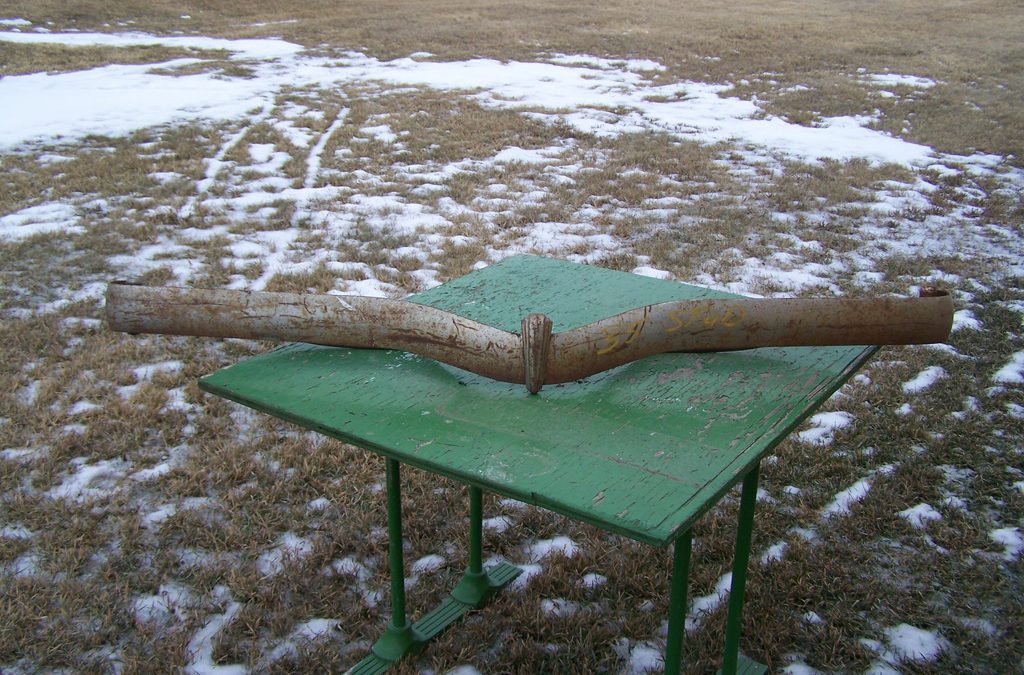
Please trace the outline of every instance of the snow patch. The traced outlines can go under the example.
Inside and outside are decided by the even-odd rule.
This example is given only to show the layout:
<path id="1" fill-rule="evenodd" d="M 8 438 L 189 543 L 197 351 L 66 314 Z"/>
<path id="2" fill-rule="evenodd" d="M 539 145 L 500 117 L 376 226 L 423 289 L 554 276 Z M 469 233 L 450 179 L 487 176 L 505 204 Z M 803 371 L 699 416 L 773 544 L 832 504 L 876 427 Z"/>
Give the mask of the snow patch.
<path id="1" fill-rule="evenodd" d="M 762 553 L 760 560 L 762 565 L 765 565 L 782 560 L 786 549 L 788 545 L 786 541 L 779 541 L 772 545 Z"/>
<path id="2" fill-rule="evenodd" d="M 446 671 L 444 675 L 484 675 L 472 665 L 464 664 L 455 667 L 450 670 Z"/>
<path id="3" fill-rule="evenodd" d="M 885 86 L 901 86 L 924 89 L 936 86 L 936 81 L 924 77 L 912 75 L 886 73 L 884 74 L 870 74 L 862 75 L 862 79 L 866 80 L 870 83 Z"/>
<path id="4" fill-rule="evenodd" d="M 267 660 L 273 662 L 286 659 L 293 660 L 298 658 L 300 648 L 308 646 L 315 642 L 329 637 L 334 634 L 341 621 L 333 619 L 315 618 L 296 625 L 288 636 L 271 650 Z"/>
<path id="5" fill-rule="evenodd" d="M 942 520 L 942 514 L 930 505 L 926 503 L 921 503 L 917 505 L 899 512 L 897 515 L 908 521 L 911 526 L 917 529 L 922 529 L 926 527 L 928 523 L 935 521 Z"/>
<path id="6" fill-rule="evenodd" d="M 286 532 L 279 539 L 278 545 L 260 555 L 256 562 L 256 569 L 265 577 L 273 576 L 282 572 L 289 560 L 300 559 L 310 554 L 313 549 L 313 543 L 309 540 L 301 537 L 291 532 Z"/>
<path id="7" fill-rule="evenodd" d="M 731 592 L 732 572 L 723 575 L 718 579 L 712 592 L 708 595 L 695 598 L 690 604 L 690 608 L 685 620 L 685 632 L 692 633 L 699 628 L 706 616 L 714 612 L 718 606 L 728 598 Z"/>
<path id="8" fill-rule="evenodd" d="M 325 497 L 321 497 L 309 501 L 306 506 L 307 510 L 312 511 L 323 511 L 327 509 L 331 506 L 331 500 Z"/>
<path id="9" fill-rule="evenodd" d="M 560 618 L 567 618 L 573 616 L 579 611 L 580 607 L 578 602 L 567 600 L 560 598 L 543 599 L 540 605 L 542 613 L 549 616 Z"/>
<path id="10" fill-rule="evenodd" d="M 903 392 L 907 394 L 918 394 L 930 388 L 940 380 L 945 378 L 949 375 L 941 366 L 930 366 L 921 371 L 913 378 L 902 385 Z"/>
<path id="11" fill-rule="evenodd" d="M 956 311 L 953 316 L 953 322 L 951 330 L 953 332 L 961 330 L 973 330 L 977 331 L 982 329 L 982 322 L 976 318 L 971 310 L 965 310 Z"/>
<path id="12" fill-rule="evenodd" d="M 139 366 L 132 369 L 132 373 L 138 382 L 150 380 L 156 375 L 162 373 L 173 374 L 179 372 L 183 367 L 182 362 L 177 360 L 171 360 Z"/>
<path id="13" fill-rule="evenodd" d="M 80 224 L 76 209 L 70 205 L 57 202 L 43 204 L 25 208 L 0 218 L 0 241 L 17 242 L 36 235 L 60 232 L 67 234 L 80 234 L 86 231 Z M 0 90 L 2 90 L 2 83 L 12 78 L 8 77 L 0 80 Z M 0 117 L 0 125 L 4 124 Z"/>
<path id="14" fill-rule="evenodd" d="M 557 148 L 551 149 L 537 149 L 529 150 L 516 146 L 511 146 L 505 148 L 497 153 L 492 160 L 494 164 L 508 164 L 512 163 L 527 164 L 539 164 L 548 163 L 554 161 L 554 156 L 560 153 L 561 149 Z"/>
<path id="15" fill-rule="evenodd" d="M 889 650 L 883 655 L 884 659 L 892 663 L 907 662 L 932 662 L 950 645 L 939 633 L 918 628 L 908 624 L 904 623 L 897 626 L 886 628 L 884 632 L 889 645 Z"/>
<path id="16" fill-rule="evenodd" d="M 485 519 L 481 522 L 484 529 L 491 530 L 499 534 L 507 530 L 512 524 L 512 520 L 506 516 L 498 516 Z"/>
<path id="17" fill-rule="evenodd" d="M 846 516 L 850 514 L 852 506 L 863 499 L 868 493 L 872 487 L 873 477 L 868 477 L 858 481 L 846 489 L 837 494 L 829 504 L 823 509 L 822 514 L 823 519 Z"/>
<path id="18" fill-rule="evenodd" d="M 194 602 L 192 594 L 183 586 L 173 583 L 167 583 L 160 586 L 156 594 L 137 597 L 133 604 L 136 624 L 149 624 L 159 627 L 170 625 L 174 621 L 181 622 L 185 621 Z"/>
<path id="19" fill-rule="evenodd" d="M 664 662 L 662 650 L 647 644 L 638 644 L 630 650 L 623 675 L 642 675 L 654 672 L 660 672 L 663 668 Z"/>
<path id="20" fill-rule="evenodd" d="M 236 618 L 243 607 L 240 603 L 231 600 L 226 603 L 226 607 L 224 613 L 211 615 L 204 626 L 193 635 L 188 645 L 188 651 L 190 662 L 185 669 L 185 673 L 192 675 L 243 675 L 248 673 L 248 669 L 241 665 L 219 665 L 214 661 L 213 656 L 215 641 L 219 633 Z M 230 593 L 226 587 L 216 587 L 213 592 L 223 597 L 230 598 Z"/>
<path id="21" fill-rule="evenodd" d="M 537 563 L 518 564 L 517 566 L 522 572 L 510 583 L 510 588 L 517 590 L 521 590 L 525 589 L 531 579 L 543 573 L 543 567 Z"/>
<path id="22" fill-rule="evenodd" d="M 31 539 L 36 534 L 24 526 L 16 523 L 12 523 L 4 526 L 0 530 L 0 538 L 5 538 L 19 540 Z"/>
<path id="23" fill-rule="evenodd" d="M 1004 547 L 1003 557 L 1005 561 L 1011 562 L 1017 559 L 1024 550 L 1024 540 L 1018 528 L 1014 527 L 1006 527 L 993 530 L 989 532 L 989 538 Z"/>
<path id="24" fill-rule="evenodd" d="M 799 441 L 810 445 L 818 445 L 822 446 L 829 445 L 834 441 L 834 432 L 852 425 L 855 419 L 853 415 L 847 412 L 827 412 L 813 415 L 809 420 L 810 428 L 798 433 L 797 437 Z"/>
<path id="25" fill-rule="evenodd" d="M 1002 384 L 1024 384 L 1024 351 L 1020 351 L 1012 355 L 1010 361 L 996 372 L 992 377 L 992 381 Z"/>
<path id="26" fill-rule="evenodd" d="M 434 571 L 441 568 L 446 562 L 445 558 L 436 554 L 431 554 L 414 561 L 411 567 L 411 574 L 416 575 Z"/>
<path id="27" fill-rule="evenodd" d="M 558 536 L 551 539 L 544 540 L 540 540 L 528 546 L 527 551 L 528 558 L 535 561 L 544 559 L 553 555 L 559 554 L 567 558 L 571 558 L 577 554 L 579 550 L 579 546 L 568 537 L 564 536 Z"/>
<path id="28" fill-rule="evenodd" d="M 120 490 L 119 482 L 125 478 L 130 465 L 127 461 L 119 459 L 102 460 L 88 465 L 86 457 L 78 457 L 69 462 L 75 470 L 57 486 L 48 491 L 47 495 L 51 498 L 80 502 L 111 496 Z"/>

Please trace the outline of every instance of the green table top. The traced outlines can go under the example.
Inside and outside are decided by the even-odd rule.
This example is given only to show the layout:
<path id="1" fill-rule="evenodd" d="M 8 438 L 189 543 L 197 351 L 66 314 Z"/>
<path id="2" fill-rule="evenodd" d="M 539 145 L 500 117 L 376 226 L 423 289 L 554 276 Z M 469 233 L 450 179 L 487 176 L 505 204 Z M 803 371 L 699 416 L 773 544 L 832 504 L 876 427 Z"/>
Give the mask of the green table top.
<path id="1" fill-rule="evenodd" d="M 569 384 L 545 386 L 538 395 L 530 395 L 524 386 L 495 381 L 400 351 L 337 348 L 294 344 L 237 363 L 200 380 L 204 390 L 397 460 L 545 508 L 648 543 L 663 545 L 673 541 L 867 360 L 874 347 L 778 348 L 719 353 L 677 353 L 655 356 Z M 648 303 L 731 295 L 709 289 L 544 258 L 519 255 L 409 298 L 418 303 L 446 309 L 480 322 L 518 333 L 522 317 L 533 311 L 548 314 L 557 333 Z"/>

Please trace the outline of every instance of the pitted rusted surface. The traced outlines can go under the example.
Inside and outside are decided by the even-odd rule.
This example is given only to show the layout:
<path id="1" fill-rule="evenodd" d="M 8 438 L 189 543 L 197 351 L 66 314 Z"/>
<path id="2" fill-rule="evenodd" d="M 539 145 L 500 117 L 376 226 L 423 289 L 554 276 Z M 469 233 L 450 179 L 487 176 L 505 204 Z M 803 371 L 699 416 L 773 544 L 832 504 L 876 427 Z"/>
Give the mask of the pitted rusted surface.
<path id="1" fill-rule="evenodd" d="M 400 349 L 502 381 L 527 384 L 534 394 L 541 386 L 572 381 L 652 355 L 672 351 L 720 351 L 767 347 L 936 343 L 947 339 L 952 325 L 953 303 L 948 293 L 927 288 L 919 298 L 829 299 L 724 299 L 676 301 L 644 306 L 551 336 L 550 320 L 538 313 L 526 318 L 522 336 L 436 308 L 399 300 L 349 296 L 143 287 L 116 281 L 107 287 L 107 319 L 111 329 L 127 332 L 278 340 L 344 347 Z"/>

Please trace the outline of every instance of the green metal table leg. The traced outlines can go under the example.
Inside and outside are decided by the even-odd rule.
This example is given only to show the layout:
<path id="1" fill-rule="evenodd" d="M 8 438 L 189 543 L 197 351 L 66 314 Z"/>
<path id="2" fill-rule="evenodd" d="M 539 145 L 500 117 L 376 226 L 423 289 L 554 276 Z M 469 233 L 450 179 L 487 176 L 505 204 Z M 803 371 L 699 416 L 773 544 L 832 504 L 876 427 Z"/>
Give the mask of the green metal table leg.
<path id="1" fill-rule="evenodd" d="M 386 672 L 403 656 L 416 651 L 471 610 L 483 606 L 490 597 L 521 574 L 519 567 L 503 562 L 487 571 L 482 570 L 482 492 L 480 488 L 469 487 L 470 505 L 469 563 L 463 578 L 449 596 L 410 627 L 405 618 L 404 567 L 401 545 L 400 491 L 398 463 L 388 459 L 387 474 L 389 538 L 389 556 L 391 565 L 392 619 L 385 634 L 372 646 L 371 653 L 349 671 L 350 675 L 376 675 Z"/>
<path id="2" fill-rule="evenodd" d="M 722 675 L 735 675 L 739 673 L 754 675 L 767 672 L 767 667 L 763 665 L 739 656 L 739 641 L 741 629 L 745 587 L 750 551 L 759 474 L 759 466 L 755 466 L 744 478 L 742 485 L 741 501 L 727 622 L 725 647 L 721 671 Z"/>
<path id="3" fill-rule="evenodd" d="M 517 567 L 504 563 L 485 573 L 482 564 L 482 489 L 470 485 L 469 490 L 470 507 L 469 540 L 469 559 L 467 568 L 461 580 L 451 592 L 451 598 L 471 608 L 478 608 L 484 605 L 492 595 L 506 585 L 522 571 Z"/>
<path id="4" fill-rule="evenodd" d="M 372 647 L 372 651 L 376 656 L 391 662 L 398 661 L 403 655 L 422 649 L 424 641 L 407 621 L 405 609 L 405 586 L 401 507 L 400 465 L 397 460 L 386 459 L 387 500 L 389 541 L 389 555 L 392 614 L 391 622 L 385 632 Z"/>
<path id="5" fill-rule="evenodd" d="M 470 510 L 469 557 L 468 572 L 476 574 L 482 573 L 482 500 L 483 494 L 480 488 L 470 486 L 468 490 L 470 503 Z"/>
<path id="6" fill-rule="evenodd" d="M 681 672 L 682 649 L 685 632 L 685 620 L 687 609 L 688 578 L 692 546 L 692 530 L 687 530 L 674 544 L 673 564 L 669 612 L 668 635 L 665 654 L 664 671 L 666 675 L 677 675 Z"/>

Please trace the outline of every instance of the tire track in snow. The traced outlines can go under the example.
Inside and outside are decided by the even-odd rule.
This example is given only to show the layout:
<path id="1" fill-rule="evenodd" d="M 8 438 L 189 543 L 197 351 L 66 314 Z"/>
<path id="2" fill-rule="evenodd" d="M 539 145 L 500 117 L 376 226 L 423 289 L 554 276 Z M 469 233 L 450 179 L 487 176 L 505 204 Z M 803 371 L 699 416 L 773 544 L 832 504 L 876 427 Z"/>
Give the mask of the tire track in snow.
<path id="1" fill-rule="evenodd" d="M 320 170 L 322 154 L 328 142 L 332 136 L 344 123 L 347 117 L 349 110 L 348 108 L 341 108 L 336 117 L 329 127 L 325 130 L 311 150 L 306 160 L 307 170 L 304 183 L 304 187 L 311 188 L 315 186 L 316 180 Z"/>
<path id="2" fill-rule="evenodd" d="M 229 137 L 222 145 L 214 157 L 206 160 L 206 170 L 203 179 L 196 182 L 196 194 L 190 197 L 179 211 L 179 217 L 184 219 L 194 215 L 196 205 L 210 189 L 225 166 L 224 158 L 243 141 L 249 130 L 268 118 L 273 104 L 268 103 L 263 106 L 262 110 L 249 119 L 240 129 Z"/>

